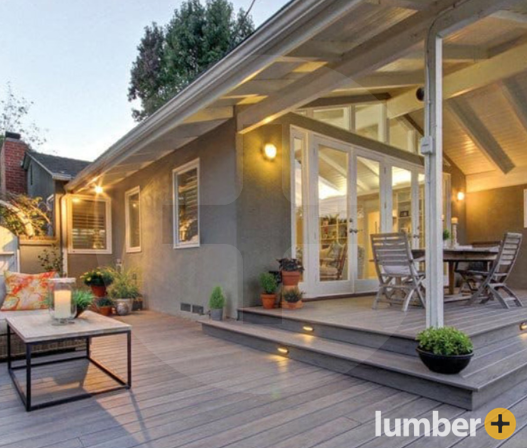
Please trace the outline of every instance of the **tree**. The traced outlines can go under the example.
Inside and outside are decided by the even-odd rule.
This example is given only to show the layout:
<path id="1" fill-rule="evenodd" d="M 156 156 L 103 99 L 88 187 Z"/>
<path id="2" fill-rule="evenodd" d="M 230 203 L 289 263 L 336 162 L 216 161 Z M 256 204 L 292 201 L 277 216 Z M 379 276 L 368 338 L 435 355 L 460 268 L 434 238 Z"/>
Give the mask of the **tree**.
<path id="1" fill-rule="evenodd" d="M 154 23 L 145 29 L 145 33 L 138 47 L 138 56 L 132 67 L 128 101 L 141 100 L 141 110 L 133 110 L 134 118 L 139 121 L 149 116 L 203 72 L 223 57 L 254 31 L 254 26 L 249 13 L 240 9 L 236 15 L 232 3 L 227 0 L 207 0 L 205 5 L 198 0 L 186 0 L 174 12 L 174 16 L 164 29 Z"/>
<path id="2" fill-rule="evenodd" d="M 22 97 L 18 98 L 14 94 L 10 83 L 7 83 L 5 97 L 0 100 L 0 147 L 3 142 L 5 131 L 19 133 L 23 135 L 24 140 L 30 147 L 35 148 L 45 143 L 46 139 L 43 135 L 44 132 L 33 122 L 28 122 L 29 111 L 33 103 Z"/>

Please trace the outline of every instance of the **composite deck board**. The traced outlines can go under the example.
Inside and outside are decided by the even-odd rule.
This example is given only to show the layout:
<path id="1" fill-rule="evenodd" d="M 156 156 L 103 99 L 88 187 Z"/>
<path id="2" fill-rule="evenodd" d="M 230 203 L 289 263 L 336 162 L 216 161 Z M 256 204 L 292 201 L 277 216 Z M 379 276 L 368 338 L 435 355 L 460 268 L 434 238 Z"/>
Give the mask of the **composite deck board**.
<path id="1" fill-rule="evenodd" d="M 279 448 L 357 446 L 400 447 L 408 445 L 413 448 L 430 447 L 430 440 L 399 439 L 394 446 L 394 440 L 375 439 L 374 418 L 376 409 L 391 417 L 428 416 L 433 409 L 450 418 L 473 415 L 452 406 L 442 405 L 435 401 L 270 354 L 264 353 L 203 335 L 199 324 L 176 317 L 145 311 L 122 319 L 133 326 L 133 342 L 134 385 L 132 391 L 122 391 L 56 407 L 26 413 L 8 378 L 5 363 L 0 366 L 0 448 L 21 448 L 121 448 L 132 447 L 157 448 L 194 447 Z M 493 407 L 514 407 L 520 432 L 527 423 L 527 400 L 517 400 L 527 392 L 527 386 L 523 384 L 476 411 L 477 415 L 484 415 Z M 94 341 L 93 355 L 119 369 L 124 367 L 123 341 L 116 337 Z M 66 381 L 69 373 L 80 373 L 66 364 L 41 369 L 38 390 L 46 394 L 46 387 L 60 387 L 54 381 Z M 487 446 L 488 438 L 483 429 L 476 439 L 460 443 L 458 438 L 436 439 L 433 446 L 438 448 Z M 83 380 L 94 388 L 99 384 L 98 376 L 91 375 Z M 521 447 L 521 438 L 515 437 L 504 446 L 508 448 Z M 482 356 L 501 350 L 497 345 Z"/>

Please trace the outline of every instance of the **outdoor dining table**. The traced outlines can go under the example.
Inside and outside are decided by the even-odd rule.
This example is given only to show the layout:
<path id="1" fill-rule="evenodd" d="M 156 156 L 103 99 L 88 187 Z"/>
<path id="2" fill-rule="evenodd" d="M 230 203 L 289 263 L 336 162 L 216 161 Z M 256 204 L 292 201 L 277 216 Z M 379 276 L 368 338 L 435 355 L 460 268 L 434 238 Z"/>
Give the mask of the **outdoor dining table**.
<path id="1" fill-rule="evenodd" d="M 499 251 L 499 247 L 484 247 L 458 246 L 457 247 L 443 248 L 443 261 L 448 264 L 448 293 L 449 297 L 445 301 L 459 300 L 459 297 L 455 297 L 455 268 L 457 263 L 462 262 L 491 262 L 495 260 Z M 424 259 L 426 254 L 425 249 L 416 249 L 411 251 L 415 260 Z"/>

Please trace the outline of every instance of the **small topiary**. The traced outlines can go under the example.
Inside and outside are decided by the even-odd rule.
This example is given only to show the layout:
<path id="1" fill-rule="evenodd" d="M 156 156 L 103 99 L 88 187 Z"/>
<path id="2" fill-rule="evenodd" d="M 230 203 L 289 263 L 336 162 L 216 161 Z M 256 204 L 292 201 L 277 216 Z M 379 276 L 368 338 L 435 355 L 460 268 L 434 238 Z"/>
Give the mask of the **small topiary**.
<path id="1" fill-rule="evenodd" d="M 444 229 L 443 232 L 443 241 L 447 241 L 451 239 L 451 234 L 449 230 L 448 229 Z"/>
<path id="2" fill-rule="evenodd" d="M 213 290 L 209 300 L 209 308 L 212 309 L 223 309 L 225 305 L 225 301 L 226 301 L 222 288 L 220 286 L 216 286 Z"/>
<path id="3" fill-rule="evenodd" d="M 299 302 L 302 298 L 303 296 L 303 292 L 302 292 L 297 288 L 292 288 L 290 289 L 284 290 L 282 293 L 282 299 L 286 302 L 291 303 L 295 303 Z"/>
<path id="4" fill-rule="evenodd" d="M 278 286 L 276 278 L 273 274 L 269 273 L 262 273 L 260 276 L 260 284 L 266 295 L 267 294 L 275 294 Z"/>
<path id="5" fill-rule="evenodd" d="M 447 356 L 466 355 L 473 352 L 473 345 L 471 340 L 468 335 L 457 329 L 452 327 L 445 327 L 441 328 L 429 328 L 418 334 L 417 339 L 419 343 L 419 348 L 425 351 L 438 355 Z"/>

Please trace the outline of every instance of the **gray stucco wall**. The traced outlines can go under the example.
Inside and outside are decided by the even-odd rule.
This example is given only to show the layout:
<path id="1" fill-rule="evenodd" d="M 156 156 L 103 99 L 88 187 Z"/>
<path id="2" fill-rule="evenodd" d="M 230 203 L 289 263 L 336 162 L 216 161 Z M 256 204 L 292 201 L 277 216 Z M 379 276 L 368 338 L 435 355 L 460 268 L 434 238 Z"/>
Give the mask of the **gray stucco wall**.
<path id="1" fill-rule="evenodd" d="M 205 136 L 176 151 L 125 180 L 107 192 L 112 199 L 113 229 L 113 260 L 122 259 L 126 267 L 138 269 L 141 279 L 142 289 L 148 308 L 173 314 L 179 313 L 181 302 L 204 306 L 207 310 L 209 296 L 214 285 L 221 285 L 228 298 L 228 313 L 233 312 L 240 305 L 241 259 L 236 246 L 237 225 L 236 220 L 236 155 L 234 122 L 231 121 Z M 200 248 L 177 249 L 173 248 L 172 185 L 172 170 L 196 158 L 200 158 L 200 210 L 201 244 Z M 142 251 L 138 253 L 125 253 L 125 220 L 124 195 L 126 191 L 138 185 L 141 189 Z"/>

